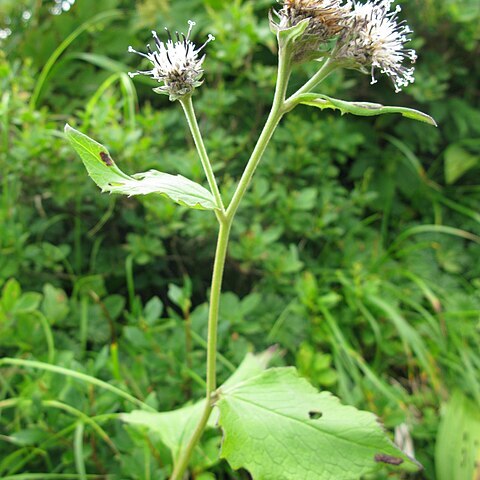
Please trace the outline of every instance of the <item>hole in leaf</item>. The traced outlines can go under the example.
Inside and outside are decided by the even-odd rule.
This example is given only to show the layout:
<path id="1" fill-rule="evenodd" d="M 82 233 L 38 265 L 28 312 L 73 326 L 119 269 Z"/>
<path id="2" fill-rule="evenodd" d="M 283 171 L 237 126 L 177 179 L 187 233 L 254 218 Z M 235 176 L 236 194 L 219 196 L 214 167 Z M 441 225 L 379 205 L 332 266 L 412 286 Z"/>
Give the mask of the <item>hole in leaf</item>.
<path id="1" fill-rule="evenodd" d="M 323 415 L 323 413 L 318 411 L 310 411 L 309 414 L 309 418 L 313 420 L 317 420 L 321 418 Z"/>
<path id="2" fill-rule="evenodd" d="M 401 465 L 404 461 L 403 459 L 389 455 L 385 454 L 376 454 L 374 458 L 375 461 L 381 463 L 385 463 L 391 465 Z"/>

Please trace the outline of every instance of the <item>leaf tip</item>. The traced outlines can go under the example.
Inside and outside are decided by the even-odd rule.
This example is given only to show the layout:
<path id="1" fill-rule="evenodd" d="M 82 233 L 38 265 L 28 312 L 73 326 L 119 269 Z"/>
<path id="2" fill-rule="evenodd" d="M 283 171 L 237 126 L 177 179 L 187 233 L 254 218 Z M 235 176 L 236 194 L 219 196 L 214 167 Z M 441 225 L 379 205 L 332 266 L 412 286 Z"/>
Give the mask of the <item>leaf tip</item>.
<path id="1" fill-rule="evenodd" d="M 64 133 L 68 135 L 73 129 L 67 122 L 64 127 Z"/>

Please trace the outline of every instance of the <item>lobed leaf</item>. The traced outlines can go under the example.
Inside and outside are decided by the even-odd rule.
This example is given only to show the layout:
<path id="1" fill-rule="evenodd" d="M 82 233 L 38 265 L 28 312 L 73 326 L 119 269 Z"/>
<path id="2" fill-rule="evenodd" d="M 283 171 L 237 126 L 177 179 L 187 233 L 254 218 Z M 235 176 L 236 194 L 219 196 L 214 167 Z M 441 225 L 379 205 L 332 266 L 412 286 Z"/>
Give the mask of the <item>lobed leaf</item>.
<path id="1" fill-rule="evenodd" d="M 268 370 L 229 389 L 221 389 L 218 405 L 220 412 L 219 423 L 224 431 L 224 438 L 221 455 L 234 469 L 246 468 L 256 480 L 355 480 L 378 469 L 383 465 L 414 471 L 418 470 L 419 464 L 398 449 L 388 438 L 375 415 L 340 404 L 339 400 L 328 392 L 320 393 L 304 379 L 300 377 L 294 368 L 277 368 Z"/>
<path id="2" fill-rule="evenodd" d="M 386 106 L 377 103 L 361 102 L 349 102 L 329 97 L 325 95 L 314 93 L 304 94 L 299 96 L 298 103 L 316 107 L 323 109 L 327 109 L 340 110 L 342 114 L 348 113 L 360 116 L 375 116 L 384 114 L 397 113 L 405 117 L 409 118 L 435 126 L 437 126 L 436 121 L 430 116 L 424 113 L 414 109 L 404 107 Z"/>
<path id="3" fill-rule="evenodd" d="M 67 124 L 65 128 L 65 133 L 72 146 L 80 156 L 90 176 L 103 192 L 107 192 L 123 194 L 130 196 L 135 195 L 143 195 L 154 193 L 164 195 L 179 204 L 190 208 L 213 210 L 218 208 L 212 194 L 202 186 L 180 175 L 172 175 L 153 170 L 129 176 L 119 169 L 104 146 L 80 132 L 74 129 Z"/>

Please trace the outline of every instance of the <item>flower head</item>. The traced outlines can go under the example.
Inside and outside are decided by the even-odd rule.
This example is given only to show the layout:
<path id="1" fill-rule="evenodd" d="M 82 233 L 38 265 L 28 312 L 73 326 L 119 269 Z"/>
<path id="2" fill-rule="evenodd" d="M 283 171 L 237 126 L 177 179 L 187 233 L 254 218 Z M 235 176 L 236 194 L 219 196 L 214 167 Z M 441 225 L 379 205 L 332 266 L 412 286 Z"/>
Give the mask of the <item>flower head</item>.
<path id="1" fill-rule="evenodd" d="M 372 75 L 372 84 L 376 83 L 375 75 L 375 69 L 379 68 L 381 72 L 387 74 L 393 82 L 397 92 L 410 83 L 414 83 L 414 67 L 407 67 L 403 65 L 406 60 L 415 63 L 417 56 L 414 50 L 405 48 L 405 44 L 410 40 L 409 36 L 412 32 L 406 23 L 398 21 L 398 14 L 401 9 L 399 5 L 392 12 L 390 8 L 394 0 L 371 0 L 364 4 L 355 2 L 347 28 L 339 41 L 335 57 L 354 68 L 358 68 L 363 71 L 370 70 Z"/>
<path id="2" fill-rule="evenodd" d="M 148 75 L 164 85 L 153 90 L 159 93 L 169 94 L 171 100 L 175 100 L 184 96 L 192 93 L 194 89 L 203 83 L 201 80 L 203 73 L 202 66 L 206 55 L 200 57 L 199 54 L 210 41 L 214 40 L 213 36 L 209 35 L 207 40 L 201 47 L 197 48 L 190 38 L 193 27 L 196 22 L 188 21 L 189 27 L 186 37 L 183 33 L 175 32 L 175 38 L 173 38 L 168 29 L 164 29 L 167 31 L 168 39 L 165 43 L 159 40 L 157 33 L 153 30 L 152 33 L 157 49 L 153 51 L 147 44 L 147 54 L 134 50 L 130 45 L 127 51 L 139 54 L 146 58 L 153 64 L 152 70 L 144 71 L 129 72 L 129 76 L 132 78 L 137 75 Z"/>
<path id="3" fill-rule="evenodd" d="M 307 19 L 309 20 L 308 26 L 295 47 L 294 58 L 296 61 L 307 59 L 317 52 L 320 46 L 325 44 L 339 35 L 345 27 L 346 23 L 346 19 L 350 11 L 350 4 L 343 4 L 343 0 L 283 0 L 281 10 L 275 13 L 278 18 L 278 23 L 273 25 L 279 30 L 285 30 L 293 27 Z"/>

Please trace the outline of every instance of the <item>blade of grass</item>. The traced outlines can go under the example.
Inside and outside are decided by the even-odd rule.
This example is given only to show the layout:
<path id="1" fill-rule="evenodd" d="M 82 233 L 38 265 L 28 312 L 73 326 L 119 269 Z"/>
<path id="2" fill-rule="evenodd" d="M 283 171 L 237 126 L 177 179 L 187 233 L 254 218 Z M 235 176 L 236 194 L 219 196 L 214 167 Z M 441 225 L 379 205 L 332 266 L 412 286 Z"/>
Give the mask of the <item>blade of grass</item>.
<path id="1" fill-rule="evenodd" d="M 23 447 L 16 450 L 12 453 L 8 455 L 3 458 L 0 464 L 0 471 L 1 479 L 9 478 L 2 475 L 6 470 L 10 470 L 6 475 L 10 475 L 11 468 L 8 466 L 15 461 L 24 454 L 31 459 L 37 457 L 47 458 L 47 452 L 41 448 L 28 446 L 30 447 Z"/>
<path id="2" fill-rule="evenodd" d="M 325 306 L 321 306 L 320 309 L 326 320 L 332 330 L 333 334 L 344 353 L 350 360 L 349 365 L 346 365 L 348 373 L 351 373 L 351 367 L 354 361 L 354 369 L 359 368 L 370 381 L 374 387 L 386 397 L 396 404 L 404 405 L 406 399 L 393 393 L 390 387 L 378 377 L 368 365 L 364 358 L 354 349 L 351 346 L 336 323 L 334 317 Z M 354 378 L 358 385 L 362 385 L 363 383 L 357 373 Z"/>
<path id="3" fill-rule="evenodd" d="M 400 234 L 385 252 L 376 262 L 374 268 L 378 268 L 378 266 L 382 264 L 390 258 L 393 253 L 400 245 L 406 239 L 414 235 L 428 233 L 434 233 L 445 234 L 461 238 L 472 241 L 480 245 L 480 237 L 470 232 L 457 228 L 441 225 L 432 225 L 421 225 L 409 228 Z M 420 248 L 421 243 L 417 243 L 416 245 L 397 251 L 397 256 L 401 253 L 403 254 L 409 251 Z M 427 243 L 427 247 L 431 244 Z"/>
<path id="4" fill-rule="evenodd" d="M 405 345 L 414 352 L 418 359 L 421 366 L 428 374 L 435 390 L 439 392 L 440 384 L 436 370 L 434 367 L 434 360 L 431 356 L 428 349 L 420 335 L 394 307 L 378 296 L 371 294 L 366 296 L 366 302 L 375 307 L 385 314 L 387 318 L 391 320 Z"/>
<path id="5" fill-rule="evenodd" d="M 406 239 L 411 236 L 424 233 L 441 233 L 462 238 L 480 244 L 480 237 L 467 231 L 460 229 L 452 227 L 441 225 L 421 225 L 419 226 L 411 227 L 400 234 L 397 238 L 392 244 L 389 250 L 391 250 Z"/>
<path id="6" fill-rule="evenodd" d="M 0 367 L 3 365 L 12 365 L 43 370 L 59 374 L 76 379 L 91 384 L 109 391 L 140 407 L 153 412 L 157 411 L 150 406 L 126 392 L 108 383 L 86 374 L 62 367 L 45 363 L 43 362 L 10 358 L 7 357 L 0 359 Z"/>
<path id="7" fill-rule="evenodd" d="M 34 316 L 38 318 L 42 326 L 46 340 L 47 344 L 48 359 L 48 363 L 53 363 L 55 358 L 55 349 L 53 333 L 49 323 L 45 316 L 39 311 L 33 312 Z"/>
<path id="8" fill-rule="evenodd" d="M 80 326 L 79 333 L 81 350 L 83 355 L 86 355 L 88 335 L 89 316 L 88 315 L 88 297 L 82 294 L 80 302 Z"/>
<path id="9" fill-rule="evenodd" d="M 138 101 L 136 90 L 134 86 L 133 82 L 127 74 L 123 73 L 120 76 L 120 82 L 124 99 L 124 107 L 125 111 L 124 115 L 131 130 L 134 130 L 136 126 L 135 112 Z"/>
<path id="10" fill-rule="evenodd" d="M 121 77 L 121 73 L 114 73 L 106 78 L 89 100 L 86 106 L 85 111 L 83 117 L 83 129 L 88 130 L 91 118 L 92 118 L 94 110 L 99 101 L 108 89 Z"/>
<path id="11" fill-rule="evenodd" d="M 82 53 L 75 53 L 68 55 L 68 59 L 79 59 L 89 63 L 105 70 L 109 71 L 113 73 L 122 73 L 126 72 L 130 70 L 129 66 L 121 62 L 116 61 L 106 56 L 98 54 L 81 52 Z M 136 82 L 151 86 L 153 88 L 156 84 L 153 80 L 147 77 L 143 76 L 135 77 Z"/>
<path id="12" fill-rule="evenodd" d="M 408 146 L 403 142 L 397 138 L 389 135 L 385 135 L 385 138 L 393 145 L 402 153 L 407 165 L 418 177 L 422 182 L 430 187 L 434 190 L 440 190 L 440 186 L 430 179 L 427 174 L 420 160 Z"/>
<path id="13" fill-rule="evenodd" d="M 84 426 L 84 422 L 78 422 L 75 430 L 73 446 L 75 463 L 76 468 L 79 480 L 87 480 L 86 468 L 85 463 L 83 447 Z"/>
<path id="14" fill-rule="evenodd" d="M 51 444 L 65 436 L 74 431 L 77 424 L 77 420 L 65 428 L 58 432 L 52 435 L 45 441 L 38 445 L 38 448 L 44 450 Z M 9 470 L 8 475 L 11 475 L 17 472 L 25 466 L 31 459 L 35 457 L 35 453 L 29 453 L 27 456 L 20 460 L 20 462 L 13 466 Z M 86 417 L 91 419 L 92 421 L 99 422 L 112 419 L 116 419 L 122 414 L 118 413 L 113 413 L 109 414 L 105 414 L 99 415 L 92 417 Z"/>
<path id="15" fill-rule="evenodd" d="M 62 54 L 72 43 L 82 33 L 98 23 L 110 21 L 123 15 L 123 12 L 116 10 L 110 10 L 105 12 L 101 12 L 82 24 L 69 35 L 54 51 L 45 64 L 37 80 L 30 102 L 30 107 L 32 110 L 36 108 L 46 81 L 55 63 Z"/>
<path id="16" fill-rule="evenodd" d="M 450 199 L 444 195 L 436 195 L 436 200 L 455 211 L 467 217 L 472 219 L 478 223 L 480 223 L 480 214 L 474 210 L 458 202 L 454 201 Z"/>
<path id="17" fill-rule="evenodd" d="M 115 454 L 118 454 L 118 450 L 108 435 L 98 423 L 90 417 L 79 410 L 65 403 L 55 400 L 43 400 L 40 405 L 49 408 L 55 408 L 66 412 L 78 418 L 81 423 L 90 425 L 95 432 L 105 441 Z M 8 399 L 4 401 L 0 402 L 0 410 L 7 408 L 12 408 L 16 406 L 30 405 L 34 402 L 30 399 L 20 398 L 19 397 L 12 399 Z"/>

